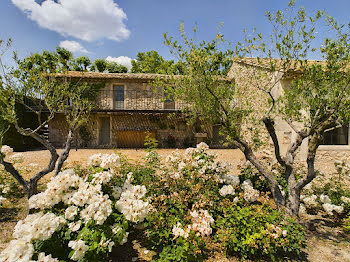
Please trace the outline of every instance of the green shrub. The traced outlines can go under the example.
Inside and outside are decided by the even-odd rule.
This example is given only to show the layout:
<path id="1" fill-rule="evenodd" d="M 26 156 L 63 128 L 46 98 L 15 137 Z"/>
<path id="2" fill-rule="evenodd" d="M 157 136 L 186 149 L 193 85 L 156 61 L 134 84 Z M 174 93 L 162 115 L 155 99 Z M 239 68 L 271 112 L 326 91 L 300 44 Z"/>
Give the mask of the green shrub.
<path id="1" fill-rule="evenodd" d="M 222 209 L 223 213 L 217 220 L 215 224 L 217 231 L 215 238 L 217 242 L 224 246 L 227 255 L 235 255 L 241 258 L 260 258 L 267 257 L 274 260 L 279 258 L 283 255 L 290 253 L 295 254 L 299 254 L 302 248 L 306 245 L 303 227 L 295 221 L 291 219 L 283 220 L 284 215 L 268 206 L 262 205 L 255 205 L 245 206 L 231 205 Z"/>
<path id="2" fill-rule="evenodd" d="M 350 233 L 350 216 L 345 220 L 344 224 L 344 228 L 345 232 Z"/>

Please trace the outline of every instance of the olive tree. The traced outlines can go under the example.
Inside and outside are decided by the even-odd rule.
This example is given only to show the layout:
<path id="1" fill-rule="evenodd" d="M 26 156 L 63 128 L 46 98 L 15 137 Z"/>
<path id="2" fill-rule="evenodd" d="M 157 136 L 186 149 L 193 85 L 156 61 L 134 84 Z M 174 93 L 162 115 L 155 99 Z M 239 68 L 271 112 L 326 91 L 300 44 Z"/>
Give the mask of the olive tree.
<path id="1" fill-rule="evenodd" d="M 60 49 L 55 52 L 51 52 L 45 51 L 41 54 L 33 54 L 21 61 L 14 53 L 14 59 L 16 66 L 11 68 L 5 66 L 2 61 L 0 56 L 1 70 L 0 95 L 0 111 L 1 117 L 16 129 L 21 135 L 31 137 L 37 141 L 46 149 L 50 152 L 51 157 L 47 166 L 27 181 L 21 175 L 11 162 L 6 161 L 4 155 L 0 153 L 0 164 L 2 164 L 7 172 L 14 176 L 23 187 L 29 197 L 36 193 L 38 181 L 44 176 L 53 171 L 57 174 L 61 169 L 64 162 L 68 157 L 75 131 L 85 122 L 89 113 L 93 107 L 93 102 L 88 95 L 91 91 L 90 86 L 82 82 L 78 82 L 73 84 L 67 80 L 66 73 L 69 67 L 71 56 L 64 50 Z M 45 137 L 41 131 L 58 113 L 64 113 L 67 121 L 69 130 L 67 135 L 65 147 L 60 156 L 56 149 Z M 21 126 L 18 120 L 16 105 L 21 105 L 29 112 L 35 115 L 37 120 L 36 127 Z"/>
<path id="2" fill-rule="evenodd" d="M 298 216 L 301 190 L 314 179 L 317 173 L 315 169 L 315 160 L 316 152 L 323 139 L 325 132 L 338 127 L 350 117 L 350 75 L 349 71 L 350 57 L 349 25 L 340 25 L 332 18 L 319 11 L 313 16 L 308 16 L 303 8 L 296 10 L 293 0 L 285 10 L 274 13 L 267 12 L 266 16 L 274 29 L 266 39 L 260 34 L 254 32 L 232 51 L 220 33 L 210 42 L 197 43 L 186 35 L 182 26 L 180 30 L 183 44 L 165 34 L 165 42 L 186 68 L 183 77 L 175 77 L 168 79 L 163 83 L 176 99 L 187 102 L 191 115 L 216 124 L 220 124 L 228 141 L 235 145 L 267 180 L 274 200 L 278 207 L 286 210 L 289 215 Z M 278 182 L 268 164 L 257 157 L 257 149 L 264 141 L 264 133 L 273 145 L 276 158 L 283 172 L 288 189 L 287 195 L 283 196 Z M 297 135 L 292 139 L 284 156 L 281 152 L 279 139 L 276 133 L 275 124 L 278 119 L 284 120 Z M 247 57 L 256 57 L 254 66 L 242 67 L 240 74 L 243 80 L 223 78 L 234 61 L 239 64 Z M 306 163 L 307 169 L 306 174 L 298 179 L 296 175 L 296 157 L 303 141 L 307 141 L 308 150 Z M 322 44 L 317 47 L 316 34 L 320 21 L 325 21 L 331 33 L 332 38 L 325 38 Z M 291 85 L 278 96 L 274 92 L 277 85 L 285 78 L 290 79 Z M 322 58 L 321 62 L 307 60 L 315 53 Z M 254 106 L 254 98 L 259 100 L 259 104 Z"/>

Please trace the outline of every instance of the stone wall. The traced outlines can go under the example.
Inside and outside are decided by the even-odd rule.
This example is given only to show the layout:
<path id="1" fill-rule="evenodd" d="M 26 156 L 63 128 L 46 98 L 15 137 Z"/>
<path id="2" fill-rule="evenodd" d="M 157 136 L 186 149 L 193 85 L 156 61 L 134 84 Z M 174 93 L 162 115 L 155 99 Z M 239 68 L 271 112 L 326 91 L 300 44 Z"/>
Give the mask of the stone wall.
<path id="1" fill-rule="evenodd" d="M 90 115 L 88 120 L 84 127 L 85 131 L 85 140 L 80 130 L 78 133 L 78 140 L 79 146 L 96 147 L 119 147 L 120 144 L 127 145 L 132 145 L 129 147 L 134 147 L 133 142 L 138 143 L 137 146 L 140 147 L 143 145 L 143 140 L 147 131 L 154 135 L 159 142 L 159 147 L 169 147 L 169 136 L 175 139 L 175 146 L 180 148 L 184 147 L 193 146 L 195 143 L 194 130 L 192 126 L 188 125 L 185 119 L 179 114 L 175 115 L 171 115 L 164 113 L 131 113 L 123 112 L 103 113 L 95 113 Z M 64 114 L 58 114 L 49 124 L 49 140 L 57 147 L 63 147 L 68 133 L 68 127 Z M 101 144 L 101 118 L 108 118 L 110 126 L 110 143 L 105 145 Z M 138 135 L 138 142 L 136 137 Z"/>
<path id="2" fill-rule="evenodd" d="M 276 72 L 272 73 L 265 69 L 254 66 L 237 63 L 234 63 L 229 73 L 229 76 L 234 78 L 237 85 L 237 93 L 239 104 L 243 110 L 249 110 L 253 109 L 253 113 L 250 114 L 242 124 L 242 133 L 247 141 L 252 141 L 254 138 L 254 131 L 259 129 L 259 138 L 265 142 L 265 148 L 268 149 L 274 146 L 265 127 L 262 120 L 269 108 L 269 97 L 266 91 L 270 88 L 272 96 L 276 99 L 281 96 L 286 88 L 290 88 L 291 80 L 287 79 L 282 79 L 282 74 Z M 278 117 L 275 117 L 275 126 L 276 134 L 278 138 L 282 155 L 285 154 L 291 142 L 295 141 L 296 134 L 292 128 L 285 121 Z M 306 160 L 307 152 L 307 141 L 305 140 L 299 149 L 297 158 L 302 161 Z M 300 127 L 300 123 L 293 123 L 296 127 Z"/>
<path id="3" fill-rule="evenodd" d="M 145 82 L 133 80 L 122 80 L 111 80 L 107 81 L 106 85 L 101 91 L 98 97 L 98 101 L 101 109 L 115 109 L 114 92 L 114 86 L 124 86 L 124 110 L 161 110 L 165 109 L 164 100 L 164 94 L 162 89 L 153 87 L 151 82 Z M 179 101 L 175 103 L 175 107 L 174 109 L 178 110 L 183 108 L 183 104 Z"/>

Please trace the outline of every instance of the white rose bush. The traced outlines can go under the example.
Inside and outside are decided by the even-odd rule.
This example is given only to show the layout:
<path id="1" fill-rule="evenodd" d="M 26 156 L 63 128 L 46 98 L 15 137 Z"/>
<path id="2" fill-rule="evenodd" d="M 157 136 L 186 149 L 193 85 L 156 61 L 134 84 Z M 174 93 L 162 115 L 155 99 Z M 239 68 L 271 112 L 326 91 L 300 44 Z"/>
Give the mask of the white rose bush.
<path id="1" fill-rule="evenodd" d="M 125 176 L 116 172 L 120 163 L 119 156 L 115 154 L 93 155 L 89 160 L 89 170 L 82 174 L 78 174 L 72 169 L 64 170 L 50 180 L 45 191 L 33 196 L 28 200 L 29 208 L 32 212 L 24 219 L 19 221 L 15 227 L 12 240 L 8 246 L 0 255 L 0 261 L 108 261 L 108 254 L 112 252 L 113 247 L 124 244 L 127 240 L 129 225 L 142 222 L 149 211 L 149 203 L 145 201 L 146 187 L 132 184 L 132 174 Z M 117 195 L 113 193 L 117 187 L 121 189 L 121 193 Z M 134 208 L 130 209 L 130 205 L 134 204 Z"/>
<path id="2" fill-rule="evenodd" d="M 239 174 L 232 173 L 230 164 L 216 161 L 216 156 L 205 143 L 200 143 L 194 148 L 188 148 L 183 154 L 176 150 L 162 161 L 152 148 L 142 163 L 131 163 L 118 154 L 96 154 L 89 157 L 87 168 L 79 167 L 62 171 L 48 182 L 45 189 L 27 200 L 31 213 L 14 227 L 13 239 L 0 256 L 0 261 L 107 261 L 117 257 L 121 246 L 129 242 L 129 233 L 134 232 L 140 239 L 155 261 L 201 261 L 218 252 L 243 258 L 269 258 L 277 256 L 297 255 L 305 244 L 303 228 L 293 219 L 286 219 L 277 209 L 264 183 L 248 164 Z M 325 195 L 323 197 L 325 204 L 331 204 Z"/>
<path id="3" fill-rule="evenodd" d="M 338 160 L 334 163 L 336 171 L 330 178 L 325 176 L 325 174 L 320 173 L 319 176 L 306 187 L 301 195 L 302 208 L 303 212 L 313 214 L 317 213 L 334 218 L 342 218 L 350 215 L 350 191 L 349 187 L 350 183 L 350 162 L 343 160 Z"/>
<path id="4" fill-rule="evenodd" d="M 244 258 L 249 257 L 267 257 L 286 252 L 290 249 L 295 256 L 305 244 L 303 228 L 293 220 L 284 220 L 282 215 L 275 208 L 273 201 L 266 192 L 260 192 L 246 175 L 236 174 L 231 173 L 231 164 L 215 161 L 216 154 L 210 151 L 208 146 L 204 143 L 199 143 L 196 148 L 189 148 L 182 154 L 176 150 L 165 158 L 165 163 L 155 170 L 153 177 L 147 180 L 142 179 L 152 196 L 152 208 L 146 219 L 146 236 L 151 246 L 158 254 L 153 258 L 159 261 L 201 261 L 216 252 L 220 252 Z M 137 174 L 136 179 L 141 176 Z"/>

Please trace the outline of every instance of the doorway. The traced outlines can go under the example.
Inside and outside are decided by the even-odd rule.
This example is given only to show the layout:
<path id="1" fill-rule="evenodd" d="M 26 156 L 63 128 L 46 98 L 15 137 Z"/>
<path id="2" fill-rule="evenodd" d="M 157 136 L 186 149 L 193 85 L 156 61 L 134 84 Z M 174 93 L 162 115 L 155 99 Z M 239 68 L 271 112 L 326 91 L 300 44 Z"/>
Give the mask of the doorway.
<path id="1" fill-rule="evenodd" d="M 104 117 L 100 118 L 100 129 L 99 144 L 102 145 L 109 145 L 110 143 L 110 117 Z"/>

